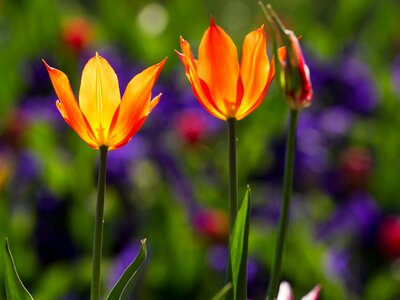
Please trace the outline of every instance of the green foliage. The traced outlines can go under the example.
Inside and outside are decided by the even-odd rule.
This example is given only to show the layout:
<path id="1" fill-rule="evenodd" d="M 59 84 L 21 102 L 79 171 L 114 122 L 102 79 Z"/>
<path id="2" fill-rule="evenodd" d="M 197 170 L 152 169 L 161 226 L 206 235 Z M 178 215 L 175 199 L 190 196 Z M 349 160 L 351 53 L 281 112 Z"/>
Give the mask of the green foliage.
<path id="1" fill-rule="evenodd" d="M 144 262 L 147 256 L 146 240 L 145 239 L 141 241 L 142 244 L 139 252 L 137 256 L 134 260 L 128 267 L 123 274 L 111 291 L 106 300 L 129 300 L 132 292 L 137 282 L 142 270 Z"/>
<path id="2" fill-rule="evenodd" d="M 5 277 L 5 281 L 7 300 L 33 300 L 32 296 L 29 293 L 24 286 L 18 275 L 14 262 L 8 242 L 8 240 L 6 237 L 5 244 L 5 258 L 6 256 L 5 262 L 6 268 Z"/>
<path id="3" fill-rule="evenodd" d="M 236 218 L 230 242 L 230 260 L 232 268 L 233 288 L 233 294 L 234 300 L 247 300 L 247 264 L 248 242 L 250 219 L 250 188 L 247 186 L 247 190 Z"/>
<path id="4" fill-rule="evenodd" d="M 228 282 L 230 283 L 228 283 L 211 299 L 214 300 L 222 300 L 232 288 L 232 283 Z"/>

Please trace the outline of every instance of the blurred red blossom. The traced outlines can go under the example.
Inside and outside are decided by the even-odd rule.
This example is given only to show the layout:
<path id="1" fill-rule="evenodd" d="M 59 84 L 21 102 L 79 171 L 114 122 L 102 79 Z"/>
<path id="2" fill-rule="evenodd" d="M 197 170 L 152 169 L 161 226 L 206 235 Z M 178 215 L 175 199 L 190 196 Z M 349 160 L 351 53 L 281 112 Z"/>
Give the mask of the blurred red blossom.
<path id="1" fill-rule="evenodd" d="M 79 52 L 86 48 L 91 41 L 93 36 L 93 31 L 91 22 L 87 19 L 82 17 L 75 17 L 66 21 L 61 30 L 61 35 L 62 39 L 69 48 L 75 52 Z"/>

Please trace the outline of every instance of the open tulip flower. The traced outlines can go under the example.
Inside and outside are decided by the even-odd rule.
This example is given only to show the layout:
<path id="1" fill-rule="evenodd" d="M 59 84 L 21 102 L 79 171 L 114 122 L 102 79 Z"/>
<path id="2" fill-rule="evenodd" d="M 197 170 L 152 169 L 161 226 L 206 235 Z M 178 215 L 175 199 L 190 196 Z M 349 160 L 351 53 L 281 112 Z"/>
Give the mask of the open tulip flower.
<path id="1" fill-rule="evenodd" d="M 292 290 L 290 284 L 285 281 L 280 284 L 278 295 L 276 300 L 294 300 L 294 298 Z M 316 285 L 308 294 L 301 298 L 301 300 L 318 300 L 319 298 L 321 288 L 320 285 Z"/>
<path id="2" fill-rule="evenodd" d="M 129 83 L 121 99 L 117 76 L 107 60 L 97 54 L 88 61 L 83 71 L 79 95 L 79 105 L 76 100 L 66 75 L 61 71 L 51 67 L 43 60 L 58 98 L 56 104 L 58 109 L 65 120 L 87 144 L 96 149 L 104 146 L 111 150 L 119 148 L 126 144 L 140 128 L 148 115 L 160 99 L 161 93 L 151 100 L 151 92 L 157 78 L 165 63 L 166 59 L 159 63 L 148 68 L 135 76 Z"/>
<path id="3" fill-rule="evenodd" d="M 239 120 L 244 118 L 258 107 L 262 102 L 274 76 L 274 69 L 267 56 L 265 33 L 262 26 L 258 29 L 251 32 L 246 36 L 243 45 L 240 66 L 238 60 L 238 56 L 236 47 L 232 40 L 221 27 L 217 26 L 211 17 L 210 25 L 204 34 L 199 47 L 198 60 L 194 59 L 189 43 L 181 37 L 180 42 L 182 53 L 177 52 L 185 68 L 186 75 L 190 82 L 195 95 L 202 105 L 214 116 L 220 119 L 225 120 L 232 118 Z"/>

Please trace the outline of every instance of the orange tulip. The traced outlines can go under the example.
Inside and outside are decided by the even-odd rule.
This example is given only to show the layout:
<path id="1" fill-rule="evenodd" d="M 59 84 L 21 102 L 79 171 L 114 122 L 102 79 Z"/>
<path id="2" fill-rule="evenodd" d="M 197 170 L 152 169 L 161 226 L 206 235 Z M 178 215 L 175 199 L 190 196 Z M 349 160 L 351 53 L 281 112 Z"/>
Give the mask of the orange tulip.
<path id="1" fill-rule="evenodd" d="M 185 68 L 186 75 L 192 86 L 193 92 L 203 106 L 214 116 L 220 119 L 225 120 L 232 118 L 241 120 L 257 108 L 263 100 L 274 75 L 274 68 L 270 63 L 267 55 L 265 34 L 262 26 L 258 29 L 251 32 L 246 36 L 243 44 L 241 62 L 239 66 L 237 50 L 232 40 L 221 27 L 217 26 L 211 17 L 210 26 L 204 34 L 199 47 L 198 60 L 194 59 L 189 43 L 181 37 L 180 42 L 182 53 L 177 52 Z"/>
<path id="2" fill-rule="evenodd" d="M 134 135 L 141 127 L 148 115 L 160 100 L 161 93 L 151 100 L 151 91 L 159 74 L 165 63 L 166 59 L 157 64 L 150 67 L 135 76 L 129 83 L 121 99 L 117 76 L 112 68 L 106 60 L 96 53 L 94 57 L 90 59 L 83 70 L 78 104 L 73 93 L 67 77 L 63 72 L 51 67 L 43 60 L 58 98 L 56 105 L 64 119 L 88 145 L 96 149 L 104 145 L 110 150 L 119 148 L 127 144 Z"/>

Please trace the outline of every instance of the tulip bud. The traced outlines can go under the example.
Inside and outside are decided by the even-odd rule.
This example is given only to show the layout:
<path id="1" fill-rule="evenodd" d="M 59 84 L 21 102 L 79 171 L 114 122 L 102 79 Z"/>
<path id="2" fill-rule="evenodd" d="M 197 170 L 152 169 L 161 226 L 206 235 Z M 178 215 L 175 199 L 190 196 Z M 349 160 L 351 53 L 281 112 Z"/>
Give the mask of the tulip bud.
<path id="1" fill-rule="evenodd" d="M 268 20 L 273 30 L 273 36 L 275 43 L 281 43 L 286 49 L 286 56 L 278 55 L 277 51 L 275 51 L 276 60 L 279 64 L 277 67 L 278 71 L 277 72 L 280 83 L 290 107 L 298 111 L 311 105 L 311 101 L 313 95 L 309 69 L 304 59 L 298 39 L 292 31 L 286 29 L 270 5 L 268 5 L 267 8 Z"/>

